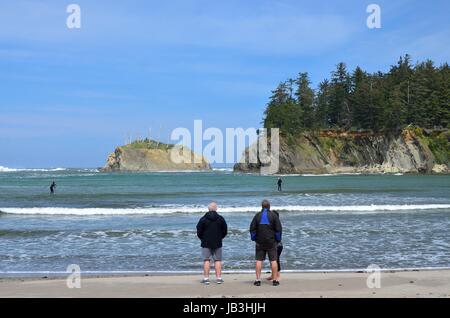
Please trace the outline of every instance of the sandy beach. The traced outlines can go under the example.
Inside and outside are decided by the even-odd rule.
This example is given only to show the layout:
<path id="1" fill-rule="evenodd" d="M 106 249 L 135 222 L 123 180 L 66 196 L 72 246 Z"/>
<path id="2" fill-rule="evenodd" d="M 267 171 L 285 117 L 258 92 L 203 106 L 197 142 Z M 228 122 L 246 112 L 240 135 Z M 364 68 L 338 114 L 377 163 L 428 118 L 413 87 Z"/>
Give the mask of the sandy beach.
<path id="1" fill-rule="evenodd" d="M 403 298 L 420 297 L 450 297 L 450 270 L 423 270 L 415 271 L 381 272 L 381 288 L 368 289 L 367 284 L 368 273 L 288 273 L 283 275 L 281 285 L 276 287 L 265 281 L 261 287 L 253 287 L 254 274 L 227 274 L 223 276 L 226 282 L 222 285 L 218 285 L 213 282 L 208 287 L 199 283 L 201 276 L 195 275 L 151 276 L 129 277 L 98 277 L 82 278 L 80 289 L 68 289 L 65 279 L 32 279 L 6 278 L 0 279 L 0 297 L 40 297 L 44 298 L 63 297 L 85 297 L 89 298 L 106 297 L 154 298 L 161 297 L 189 298 L 212 297 L 270 298 L 274 297 L 297 298 L 319 298 L 398 297 Z"/>

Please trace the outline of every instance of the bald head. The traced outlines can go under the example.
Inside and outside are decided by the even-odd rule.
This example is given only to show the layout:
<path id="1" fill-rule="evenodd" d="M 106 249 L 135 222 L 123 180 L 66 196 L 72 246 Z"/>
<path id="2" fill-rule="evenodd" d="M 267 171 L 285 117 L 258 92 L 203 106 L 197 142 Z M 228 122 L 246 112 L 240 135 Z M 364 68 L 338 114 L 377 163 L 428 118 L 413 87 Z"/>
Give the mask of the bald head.
<path id="1" fill-rule="evenodd" d="M 217 211 L 217 206 L 216 202 L 211 202 L 208 206 L 208 210 L 211 211 Z"/>

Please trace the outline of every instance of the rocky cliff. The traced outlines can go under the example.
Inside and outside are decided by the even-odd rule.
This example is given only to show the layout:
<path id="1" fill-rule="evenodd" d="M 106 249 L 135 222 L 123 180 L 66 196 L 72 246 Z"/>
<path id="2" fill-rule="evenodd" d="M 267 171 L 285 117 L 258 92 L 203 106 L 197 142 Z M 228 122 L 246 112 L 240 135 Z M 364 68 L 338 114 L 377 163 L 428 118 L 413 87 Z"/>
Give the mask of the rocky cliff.
<path id="1" fill-rule="evenodd" d="M 198 170 L 210 170 L 211 168 L 207 161 L 201 156 L 194 153 L 189 149 L 177 146 L 160 143 L 150 140 L 136 141 L 127 145 L 118 147 L 109 156 L 106 165 L 100 170 L 105 172 L 116 171 L 175 171 Z M 180 155 L 179 159 L 183 159 L 178 162 L 170 156 L 175 149 Z"/>
<path id="2" fill-rule="evenodd" d="M 448 131 L 434 131 L 417 128 L 409 128 L 395 133 L 348 132 L 326 131 L 314 133 L 304 133 L 296 137 L 281 137 L 280 142 L 279 173 L 312 173 L 317 174 L 328 173 L 449 173 L 450 143 L 450 135 Z M 262 163 L 248 163 L 249 153 L 257 153 L 257 147 L 256 142 L 244 152 L 241 162 L 235 165 L 234 170 L 244 172 L 258 172 Z"/>

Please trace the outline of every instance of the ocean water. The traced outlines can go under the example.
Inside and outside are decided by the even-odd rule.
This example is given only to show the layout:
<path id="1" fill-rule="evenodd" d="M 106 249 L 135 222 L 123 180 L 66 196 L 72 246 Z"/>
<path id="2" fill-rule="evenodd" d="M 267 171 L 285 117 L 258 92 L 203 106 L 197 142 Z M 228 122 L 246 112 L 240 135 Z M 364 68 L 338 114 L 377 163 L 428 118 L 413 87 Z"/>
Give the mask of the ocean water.
<path id="1" fill-rule="evenodd" d="M 283 176 L 283 192 L 276 191 L 277 176 L 263 176 L 226 171 L 173 173 L 101 173 L 94 169 L 12 169 L 1 167 L 0 174 L 0 276 L 16 274 L 25 276 L 45 272 L 65 272 L 68 265 L 77 263 L 83 272 L 121 272 L 134 271 L 157 272 L 188 272 L 201 270 L 200 242 L 196 236 L 196 225 L 211 200 L 215 200 L 229 227 L 229 235 L 224 241 L 224 271 L 245 271 L 253 269 L 254 244 L 250 240 L 248 228 L 254 213 L 258 211 L 262 199 L 267 198 L 281 215 L 284 249 L 282 256 L 283 270 L 332 270 L 361 269 L 373 264 L 386 268 L 450 267 L 450 176 L 446 175 L 305 175 Z M 57 184 L 56 195 L 50 196 L 48 188 L 53 179 Z"/>

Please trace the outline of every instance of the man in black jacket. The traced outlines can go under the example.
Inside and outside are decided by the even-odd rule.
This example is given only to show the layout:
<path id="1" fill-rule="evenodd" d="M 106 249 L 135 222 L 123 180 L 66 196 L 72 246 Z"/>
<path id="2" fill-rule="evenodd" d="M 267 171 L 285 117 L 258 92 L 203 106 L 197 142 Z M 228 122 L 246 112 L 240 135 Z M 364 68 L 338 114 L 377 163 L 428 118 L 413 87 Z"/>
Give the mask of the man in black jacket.
<path id="1" fill-rule="evenodd" d="M 224 218 L 217 213 L 217 204 L 213 202 L 208 205 L 208 211 L 199 221 L 197 225 L 197 235 L 201 241 L 202 253 L 204 264 L 204 277 L 201 283 L 208 285 L 209 283 L 210 259 L 212 258 L 214 262 L 216 278 L 216 283 L 221 285 L 224 281 L 221 277 L 222 246 L 222 241 L 227 234 L 227 224 Z"/>
<path id="2" fill-rule="evenodd" d="M 273 286 L 278 286 L 279 284 L 277 272 L 278 271 L 277 262 L 277 247 L 279 242 L 281 242 L 282 228 L 279 218 L 274 212 L 270 211 L 270 204 L 268 200 L 263 200 L 262 205 L 262 211 L 256 214 L 251 222 L 250 229 L 251 239 L 256 242 L 255 258 L 256 260 L 256 279 L 254 283 L 255 286 L 261 286 L 261 278 L 262 264 L 265 259 L 267 254 L 271 265 L 273 281 Z"/>

